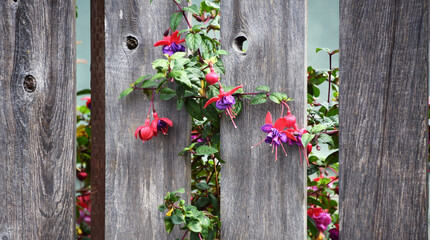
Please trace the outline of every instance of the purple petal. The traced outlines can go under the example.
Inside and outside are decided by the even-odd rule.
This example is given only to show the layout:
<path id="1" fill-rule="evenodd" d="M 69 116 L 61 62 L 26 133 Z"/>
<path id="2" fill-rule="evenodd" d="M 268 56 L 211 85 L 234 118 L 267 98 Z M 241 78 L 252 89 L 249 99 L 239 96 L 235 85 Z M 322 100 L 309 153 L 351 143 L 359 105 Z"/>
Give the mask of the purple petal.
<path id="1" fill-rule="evenodd" d="M 263 132 L 268 133 L 270 132 L 273 127 L 273 125 L 271 124 L 266 124 L 262 126 L 261 129 Z"/>

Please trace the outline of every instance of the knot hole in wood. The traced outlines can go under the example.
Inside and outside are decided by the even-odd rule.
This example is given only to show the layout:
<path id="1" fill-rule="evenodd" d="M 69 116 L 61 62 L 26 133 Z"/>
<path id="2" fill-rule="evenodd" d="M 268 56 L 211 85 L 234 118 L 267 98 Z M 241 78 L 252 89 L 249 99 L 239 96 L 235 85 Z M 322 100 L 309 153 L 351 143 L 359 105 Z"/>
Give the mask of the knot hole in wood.
<path id="1" fill-rule="evenodd" d="M 233 42 L 233 48 L 239 53 L 243 55 L 245 55 L 247 50 L 249 46 L 247 38 L 244 36 L 239 36 L 235 38 Z"/>
<path id="2" fill-rule="evenodd" d="M 127 36 L 126 40 L 126 44 L 128 48 L 128 49 L 133 50 L 137 48 L 138 46 L 138 40 L 133 36 Z"/>
<path id="3" fill-rule="evenodd" d="M 31 75 L 27 75 L 25 78 L 24 83 L 23 81 L 24 90 L 30 93 L 34 92 L 36 90 L 37 82 L 36 84 L 36 79 Z"/>

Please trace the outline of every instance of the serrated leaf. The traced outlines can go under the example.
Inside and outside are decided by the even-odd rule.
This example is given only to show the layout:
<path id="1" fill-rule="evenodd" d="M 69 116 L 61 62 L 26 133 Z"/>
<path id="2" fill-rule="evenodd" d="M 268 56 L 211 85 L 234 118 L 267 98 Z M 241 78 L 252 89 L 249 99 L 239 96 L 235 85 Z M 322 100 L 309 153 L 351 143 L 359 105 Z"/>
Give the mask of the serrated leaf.
<path id="1" fill-rule="evenodd" d="M 182 12 L 176 12 L 171 15 L 170 22 L 170 27 L 172 31 L 176 31 L 176 29 L 179 25 L 181 21 L 182 17 Z"/>
<path id="2" fill-rule="evenodd" d="M 202 38 L 201 38 L 200 34 L 194 33 L 188 33 L 185 39 L 187 45 L 190 49 L 195 50 L 199 48 L 202 42 Z"/>
<path id="3" fill-rule="evenodd" d="M 171 217 L 171 221 L 174 223 L 172 224 L 179 225 L 185 222 L 185 217 L 181 210 L 177 209 L 175 209 Z"/>
<path id="4" fill-rule="evenodd" d="M 203 120 L 203 117 L 200 105 L 196 101 L 195 99 L 189 98 L 191 99 L 187 99 L 185 103 L 185 107 L 187 111 L 192 117 L 201 121 Z"/>
<path id="5" fill-rule="evenodd" d="M 157 69 L 157 68 L 161 70 L 162 71 L 164 71 L 168 69 L 169 65 L 169 61 L 165 59 L 156 59 L 152 64 L 153 69 Z M 146 79 L 146 76 L 145 77 Z"/>
<path id="6" fill-rule="evenodd" d="M 280 102 L 278 98 L 275 96 L 271 95 L 270 94 L 269 99 L 278 104 L 280 104 Z"/>
<path id="7" fill-rule="evenodd" d="M 257 89 L 254 90 L 258 91 L 269 92 L 270 91 L 270 87 L 266 85 L 262 85 L 255 88 Z"/>
<path id="8" fill-rule="evenodd" d="M 174 53 L 172 56 L 168 57 L 172 60 L 175 60 L 176 59 L 185 57 L 186 53 L 184 52 L 178 52 Z"/>
<path id="9" fill-rule="evenodd" d="M 194 4 L 188 7 L 183 7 L 183 10 L 194 14 L 199 15 L 198 6 Z"/>
<path id="10" fill-rule="evenodd" d="M 256 105 L 266 103 L 268 101 L 267 98 L 266 94 L 265 93 L 261 93 L 257 95 L 252 99 L 250 104 L 252 105 Z"/>
<path id="11" fill-rule="evenodd" d="M 161 94 L 160 93 L 160 98 L 163 100 L 169 100 L 174 97 L 176 96 L 176 92 L 174 90 L 167 87 L 163 87 L 165 88 L 162 88 L 160 92 Z"/>
<path id="12" fill-rule="evenodd" d="M 215 51 L 216 54 L 221 55 L 230 55 L 228 54 L 230 53 L 225 50 L 220 49 L 220 50 Z"/>
<path id="13" fill-rule="evenodd" d="M 209 146 L 204 145 L 199 147 L 196 150 L 196 155 L 206 155 L 213 154 L 218 152 L 218 150 L 214 148 Z"/>
<path id="14" fill-rule="evenodd" d="M 202 190 L 206 190 L 210 189 L 210 187 L 207 183 L 203 182 L 200 182 L 196 184 L 196 187 Z"/>
<path id="15" fill-rule="evenodd" d="M 120 99 L 126 96 L 131 93 L 134 89 L 131 87 L 126 89 L 122 92 L 121 92 L 118 99 Z"/>
<path id="16" fill-rule="evenodd" d="M 160 79 L 161 78 L 165 77 L 165 74 L 163 73 L 156 73 L 150 80 Z"/>
<path id="17" fill-rule="evenodd" d="M 170 217 L 165 217 L 165 228 L 167 233 L 171 233 L 174 227 L 174 226 L 173 222 L 172 222 Z"/>
<path id="18" fill-rule="evenodd" d="M 193 232 L 197 232 L 197 233 L 202 231 L 202 227 L 199 221 L 192 221 L 187 224 L 187 228 Z"/>

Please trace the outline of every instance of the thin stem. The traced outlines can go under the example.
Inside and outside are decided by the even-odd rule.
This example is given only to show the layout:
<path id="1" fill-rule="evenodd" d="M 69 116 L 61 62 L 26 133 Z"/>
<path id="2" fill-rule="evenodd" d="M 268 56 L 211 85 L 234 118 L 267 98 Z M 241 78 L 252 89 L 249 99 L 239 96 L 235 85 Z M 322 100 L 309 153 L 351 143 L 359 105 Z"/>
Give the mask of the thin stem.
<path id="1" fill-rule="evenodd" d="M 188 228 L 187 230 L 181 239 L 182 240 L 186 239 L 185 238 L 185 237 L 189 231 Z"/>
<path id="2" fill-rule="evenodd" d="M 333 55 L 329 54 L 329 67 L 330 71 L 327 73 L 329 73 L 328 82 L 329 80 L 328 93 L 328 103 L 330 103 L 330 96 L 331 82 L 332 66 L 332 56 Z"/>

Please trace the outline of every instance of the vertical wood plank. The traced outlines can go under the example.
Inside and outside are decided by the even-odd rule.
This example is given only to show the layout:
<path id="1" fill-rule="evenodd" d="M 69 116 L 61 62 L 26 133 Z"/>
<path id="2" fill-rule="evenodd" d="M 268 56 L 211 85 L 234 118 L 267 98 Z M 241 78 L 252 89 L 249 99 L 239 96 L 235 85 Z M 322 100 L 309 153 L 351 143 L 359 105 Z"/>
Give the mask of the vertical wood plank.
<path id="1" fill-rule="evenodd" d="M 427 184 L 427 159 L 428 61 L 428 0 L 396 1 L 364 1 L 342 0 L 340 4 L 340 68 L 342 73 L 340 83 L 340 233 L 341 239 L 428 239 L 427 232 L 428 191 Z"/>
<path id="2" fill-rule="evenodd" d="M 154 73 L 151 64 L 155 59 L 162 57 L 161 48 L 154 48 L 153 44 L 163 38 L 163 33 L 169 26 L 170 15 L 177 10 L 172 1 L 155 1 L 151 4 L 147 1 L 123 0 L 105 0 L 93 5 L 92 12 L 97 19 L 97 31 L 91 33 L 97 36 L 93 41 L 92 78 L 93 106 L 100 109 L 93 111 L 93 117 L 99 122 L 98 127 L 93 122 L 93 128 L 102 138 L 93 138 L 93 146 L 97 146 L 97 154 L 94 165 L 99 171 L 95 179 L 97 188 L 93 199 L 98 199 L 98 203 L 102 203 L 102 193 L 105 197 L 104 210 L 101 206 L 95 220 L 99 226 L 104 227 L 104 239 L 175 239 L 179 236 L 178 231 L 168 235 L 164 228 L 164 216 L 156 207 L 163 202 L 166 192 L 186 188 L 189 196 L 190 188 L 190 164 L 189 159 L 177 155 L 190 141 L 191 120 L 185 111 L 177 112 L 175 100 L 167 102 L 155 98 L 155 107 L 160 117 L 168 117 L 175 123 L 168 136 L 161 135 L 144 143 L 134 138 L 134 132 L 137 127 L 144 124 L 150 101 L 141 93 L 135 92 L 118 101 L 119 94 L 137 78 L 147 73 Z M 127 45 L 127 37 L 135 38 L 139 45 L 131 50 Z M 102 233 L 98 232 L 94 239 L 103 239 Z M 105 183 L 105 189 L 101 188 Z"/>
<path id="3" fill-rule="evenodd" d="M 222 239 L 306 239 L 306 164 L 300 164 L 298 147 L 287 147 L 288 158 L 279 152 L 277 163 L 271 148 L 264 144 L 251 150 L 250 148 L 266 136 L 260 129 L 264 122 L 264 117 L 269 109 L 275 118 L 281 117 L 281 105 L 268 105 L 250 106 L 248 101 L 244 106 L 241 114 L 235 121 L 239 129 L 234 129 L 232 123 L 225 117 L 222 122 L 221 133 L 221 154 L 227 163 L 223 165 L 221 176 L 221 197 Z M 228 86 L 244 84 L 245 91 L 253 91 L 256 86 L 265 84 L 271 86 L 273 91 L 285 92 L 295 100 L 289 104 L 297 118 L 298 127 L 304 127 L 306 123 L 305 73 L 307 1 L 294 0 L 250 1 L 231 0 L 221 2 L 222 47 L 232 54 L 223 59 L 226 69 L 226 74 L 222 80 Z M 242 36 L 247 38 L 249 49 L 245 52 L 239 51 L 235 39 Z"/>
<path id="4" fill-rule="evenodd" d="M 75 227 L 74 219 L 75 207 L 75 128 L 76 124 L 75 53 L 75 0 L 61 1 L 38 0 L 30 1 L 11 1 L 0 2 L 0 14 L 3 18 L 0 22 L 0 167 L 0 210 L 0 239 L 74 239 Z"/>

